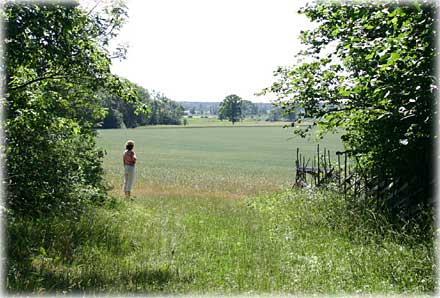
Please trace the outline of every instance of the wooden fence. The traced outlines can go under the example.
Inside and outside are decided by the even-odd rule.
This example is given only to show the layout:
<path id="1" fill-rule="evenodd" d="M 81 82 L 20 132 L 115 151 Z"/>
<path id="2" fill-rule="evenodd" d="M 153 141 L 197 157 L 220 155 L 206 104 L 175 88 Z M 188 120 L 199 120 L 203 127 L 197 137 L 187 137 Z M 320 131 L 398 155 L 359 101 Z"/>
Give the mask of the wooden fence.
<path id="1" fill-rule="evenodd" d="M 322 186 L 327 184 L 330 182 L 337 182 L 339 186 L 345 186 L 351 179 L 349 166 L 347 163 L 347 153 L 338 151 L 336 153 L 337 159 L 337 163 L 331 161 L 331 152 L 325 148 L 321 153 L 320 148 L 318 144 L 316 154 L 312 160 L 309 157 L 306 162 L 306 157 L 301 154 L 299 148 L 297 148 L 295 166 L 296 164 L 296 172 L 295 185 L 303 187 L 312 186 Z M 343 165 L 341 165 L 341 156 L 343 156 Z"/>
<path id="2" fill-rule="evenodd" d="M 424 184 L 414 178 L 410 181 L 404 181 L 398 177 L 391 179 L 380 173 L 368 177 L 356 170 L 353 165 L 353 161 L 350 162 L 348 152 L 344 152 L 338 151 L 332 156 L 331 152 L 325 148 L 321 150 L 318 144 L 317 149 L 313 159 L 305 157 L 297 147 L 296 154 L 296 174 L 294 186 L 301 187 L 327 187 L 332 186 L 346 197 L 350 196 L 361 199 L 374 199 L 379 204 L 386 203 L 389 208 L 398 210 L 403 206 L 407 206 L 411 205 L 411 200 L 420 193 L 425 190 L 419 186 Z M 433 186 L 435 181 L 428 183 Z M 335 161 L 331 159 L 335 157 Z"/>

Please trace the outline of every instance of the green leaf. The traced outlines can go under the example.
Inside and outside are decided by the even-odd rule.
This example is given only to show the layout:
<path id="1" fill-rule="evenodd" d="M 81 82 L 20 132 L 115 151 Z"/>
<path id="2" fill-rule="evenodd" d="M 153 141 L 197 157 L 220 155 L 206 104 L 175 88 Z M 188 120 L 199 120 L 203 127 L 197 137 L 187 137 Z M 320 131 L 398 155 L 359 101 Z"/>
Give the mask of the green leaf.
<path id="1" fill-rule="evenodd" d="M 374 51 L 372 52 L 365 57 L 366 60 L 370 60 L 375 56 L 376 52 Z"/>
<path id="2" fill-rule="evenodd" d="M 39 251 L 42 256 L 47 257 L 47 255 L 46 250 L 42 247 L 40 247 Z"/>
<path id="3" fill-rule="evenodd" d="M 74 126 L 72 129 L 74 134 L 77 135 L 79 134 L 81 130 L 78 126 Z"/>
<path id="4" fill-rule="evenodd" d="M 396 62 L 400 57 L 400 53 L 396 52 L 394 52 L 390 55 L 390 59 L 389 57 L 387 64 L 390 65 Z"/>
<path id="5" fill-rule="evenodd" d="M 402 17 L 406 15 L 406 13 L 402 10 L 403 9 L 399 7 L 395 9 L 390 13 L 389 14 L 388 16 L 390 17 L 394 17 L 398 15 Z"/>
<path id="6" fill-rule="evenodd" d="M 338 94 L 341 96 L 346 97 L 350 96 L 351 92 L 346 90 L 346 88 L 345 87 L 342 87 L 338 88 Z"/>

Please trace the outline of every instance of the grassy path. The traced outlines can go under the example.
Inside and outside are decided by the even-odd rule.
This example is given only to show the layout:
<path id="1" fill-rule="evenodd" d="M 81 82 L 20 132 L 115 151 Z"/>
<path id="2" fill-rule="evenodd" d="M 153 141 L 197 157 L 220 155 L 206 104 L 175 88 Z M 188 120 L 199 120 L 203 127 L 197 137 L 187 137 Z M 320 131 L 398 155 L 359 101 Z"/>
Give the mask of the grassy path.
<path id="1" fill-rule="evenodd" d="M 49 256 L 56 253 L 56 248 L 47 248 L 48 257 L 39 256 L 32 262 L 47 273 L 39 283 L 42 288 L 55 290 L 59 288 L 110 293 L 143 292 L 156 293 L 354 293 L 421 293 L 432 291 L 435 274 L 433 263 L 433 248 L 419 243 L 404 244 L 390 235 L 375 234 L 349 224 L 349 218 L 344 216 L 345 202 L 339 198 L 294 191 L 267 196 L 237 200 L 224 199 L 176 198 L 159 199 L 155 198 L 138 198 L 135 202 L 114 201 L 113 206 L 94 210 L 73 229 L 82 239 L 77 240 L 81 245 L 74 251 L 70 262 L 59 262 Z"/>
<path id="2" fill-rule="evenodd" d="M 391 233 L 379 220 L 376 229 L 366 228 L 369 217 L 355 219 L 348 215 L 346 201 L 330 193 L 316 194 L 298 190 L 271 195 L 236 200 L 213 198 L 165 198 L 139 197 L 132 203 L 117 198 L 104 207 L 90 209 L 78 222 L 67 222 L 61 218 L 48 218 L 41 222 L 23 221 L 10 224 L 9 233 L 21 236 L 15 240 L 14 262 L 9 265 L 8 288 L 35 292 L 136 293 L 189 293 L 193 294 L 284 293 L 306 294 L 319 293 L 333 294 L 352 293 L 390 293 L 420 294 L 433 293 L 435 277 L 435 255 L 432 243 L 423 243 Z"/>

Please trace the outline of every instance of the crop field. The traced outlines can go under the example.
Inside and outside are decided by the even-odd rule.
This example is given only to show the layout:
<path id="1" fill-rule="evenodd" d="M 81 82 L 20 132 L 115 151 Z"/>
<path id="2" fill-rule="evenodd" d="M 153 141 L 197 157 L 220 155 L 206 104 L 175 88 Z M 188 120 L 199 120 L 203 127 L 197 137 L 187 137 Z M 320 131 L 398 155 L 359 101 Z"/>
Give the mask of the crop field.
<path id="1" fill-rule="evenodd" d="M 135 149 L 138 157 L 137 178 L 133 191 L 136 196 L 152 196 L 156 197 L 179 196 L 190 196 L 234 198 L 275 191 L 292 185 L 295 175 L 294 165 L 297 146 L 307 156 L 313 156 L 317 146 L 313 141 L 300 138 L 280 125 L 278 126 L 252 127 L 243 126 L 229 127 L 197 127 L 145 128 L 121 130 L 99 130 L 98 145 L 107 151 L 104 162 L 107 179 L 114 188 L 113 194 L 121 194 L 123 170 L 122 163 L 122 154 L 126 139 L 132 139 L 136 142 Z M 330 135 L 320 142 L 321 146 L 329 149 L 332 153 L 343 148 L 337 135 Z"/>

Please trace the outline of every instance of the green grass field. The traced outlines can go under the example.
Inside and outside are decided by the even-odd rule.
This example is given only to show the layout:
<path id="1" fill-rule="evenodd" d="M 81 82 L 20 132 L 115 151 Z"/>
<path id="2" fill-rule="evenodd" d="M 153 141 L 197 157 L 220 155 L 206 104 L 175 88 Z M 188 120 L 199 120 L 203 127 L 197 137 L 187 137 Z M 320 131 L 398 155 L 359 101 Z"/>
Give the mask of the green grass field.
<path id="1" fill-rule="evenodd" d="M 235 198 L 278 190 L 292 185 L 295 175 L 296 148 L 300 147 L 305 156 L 313 156 L 316 150 L 316 143 L 294 136 L 292 132 L 284 128 L 280 126 L 250 127 L 208 127 L 186 128 L 181 127 L 165 128 L 144 128 L 125 130 L 99 130 L 98 145 L 108 151 L 104 162 L 108 180 L 114 187 L 114 195 L 120 194 L 122 182 L 122 154 L 126 139 L 132 139 L 136 142 L 135 149 L 138 157 L 137 172 L 137 179 L 133 192 L 137 196 L 150 196 L 165 197 L 169 195 L 175 196 L 230 197 Z M 326 147 L 333 153 L 342 148 L 338 135 L 330 135 L 321 142 L 321 147 Z"/>
<path id="2" fill-rule="evenodd" d="M 294 177 L 293 163 L 297 146 L 310 157 L 315 151 L 315 143 L 293 138 L 280 127 L 217 127 L 173 128 L 142 128 L 131 130 L 100 130 L 98 144 L 108 152 L 104 162 L 107 180 L 114 186 L 112 193 L 115 197 L 100 207 L 92 207 L 78 220 L 50 217 L 36 221 L 25 219 L 8 224 L 7 233 L 12 245 L 7 266 L 7 289 L 12 292 L 98 294 L 131 293 L 154 294 L 270 294 L 282 296 L 286 294 L 342 294 L 348 297 L 357 294 L 373 293 L 381 295 L 398 294 L 432 295 L 435 288 L 435 245 L 428 241 L 422 242 L 413 236 L 395 232 L 383 218 L 365 208 L 355 213 L 351 202 L 330 191 L 312 191 L 304 189 L 289 189 Z M 139 160 L 134 202 L 122 199 L 122 153 L 126 139 L 134 139 Z M 341 147 L 337 136 L 329 136 L 320 143 L 333 152 Z"/>

